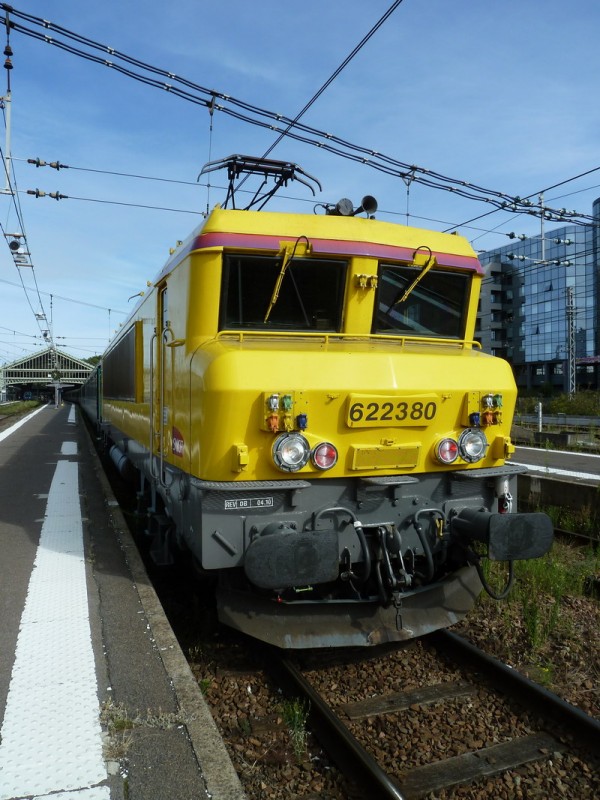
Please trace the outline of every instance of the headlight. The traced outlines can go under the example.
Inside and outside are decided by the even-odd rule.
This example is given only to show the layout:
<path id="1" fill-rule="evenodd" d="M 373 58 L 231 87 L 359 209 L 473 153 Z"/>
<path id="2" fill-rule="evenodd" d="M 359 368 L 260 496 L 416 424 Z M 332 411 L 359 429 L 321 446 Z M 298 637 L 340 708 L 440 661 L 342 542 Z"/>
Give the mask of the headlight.
<path id="1" fill-rule="evenodd" d="M 279 469 L 289 472 L 294 472 L 303 468 L 306 464 L 310 456 L 310 447 L 308 442 L 305 437 L 298 433 L 286 433 L 279 436 L 275 441 L 273 447 L 273 458 L 276 465 Z"/>
<path id="2" fill-rule="evenodd" d="M 446 438 L 438 442 L 435 448 L 435 457 L 443 464 L 451 464 L 457 459 L 459 452 L 458 444 L 454 439 Z"/>
<path id="3" fill-rule="evenodd" d="M 467 429 L 460 436 L 458 444 L 459 452 L 462 459 L 472 463 L 481 460 L 485 455 L 486 449 L 488 445 L 485 435 L 481 430 Z"/>
<path id="4" fill-rule="evenodd" d="M 312 462 L 318 469 L 325 470 L 332 468 L 336 464 L 338 457 L 337 451 L 334 445 L 328 442 L 324 442 L 316 446 L 311 453 Z"/>

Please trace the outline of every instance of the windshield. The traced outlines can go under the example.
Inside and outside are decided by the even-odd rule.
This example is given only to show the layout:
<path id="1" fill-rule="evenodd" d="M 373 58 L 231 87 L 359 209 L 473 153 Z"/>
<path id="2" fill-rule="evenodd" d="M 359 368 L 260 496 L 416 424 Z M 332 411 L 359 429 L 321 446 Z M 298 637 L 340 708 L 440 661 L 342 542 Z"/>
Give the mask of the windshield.
<path id="1" fill-rule="evenodd" d="M 463 338 L 470 287 L 470 274 L 432 269 L 425 274 L 405 300 L 400 302 L 408 289 L 423 269 L 410 265 L 392 265 L 380 264 L 378 293 L 373 326 L 373 333 L 430 337 Z"/>
<path id="2" fill-rule="evenodd" d="M 277 300 L 270 309 L 275 284 L 281 274 L 282 256 L 267 257 L 232 254 L 224 256 L 220 314 L 220 329 L 288 330 L 340 332 L 342 320 L 343 295 L 346 277 L 346 262 L 308 258 L 291 259 L 282 279 Z M 265 323 L 266 310 L 270 308 L 268 318 Z"/>

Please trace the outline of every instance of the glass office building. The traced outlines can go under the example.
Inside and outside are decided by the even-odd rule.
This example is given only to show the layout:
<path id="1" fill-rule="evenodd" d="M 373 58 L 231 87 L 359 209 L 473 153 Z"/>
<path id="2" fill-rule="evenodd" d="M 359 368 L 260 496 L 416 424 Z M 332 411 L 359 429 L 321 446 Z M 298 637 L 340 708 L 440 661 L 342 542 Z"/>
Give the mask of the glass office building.
<path id="1" fill-rule="evenodd" d="M 550 387 L 565 392 L 586 388 L 599 389 L 598 370 L 600 363 L 598 273 L 600 266 L 598 242 L 598 225 L 566 225 L 546 230 L 540 235 L 523 239 L 516 237 L 503 247 L 479 253 L 480 260 L 485 271 L 478 320 L 478 338 L 484 350 L 507 359 L 512 365 L 519 388 L 533 390 Z M 594 202 L 593 216 L 600 219 L 600 198 Z"/>

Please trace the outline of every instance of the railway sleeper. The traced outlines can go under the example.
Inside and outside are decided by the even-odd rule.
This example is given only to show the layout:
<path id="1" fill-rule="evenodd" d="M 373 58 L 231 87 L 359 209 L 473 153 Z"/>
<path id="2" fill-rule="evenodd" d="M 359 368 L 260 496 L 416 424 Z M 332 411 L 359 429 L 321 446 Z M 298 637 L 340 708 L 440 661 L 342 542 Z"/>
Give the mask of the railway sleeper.
<path id="1" fill-rule="evenodd" d="M 478 750 L 469 752 L 411 770 L 403 779 L 400 788 L 406 800 L 418 800 L 433 792 L 470 782 L 479 778 L 493 776 L 529 763 L 551 757 L 553 753 L 563 751 L 567 748 L 548 733 L 539 732 Z"/>

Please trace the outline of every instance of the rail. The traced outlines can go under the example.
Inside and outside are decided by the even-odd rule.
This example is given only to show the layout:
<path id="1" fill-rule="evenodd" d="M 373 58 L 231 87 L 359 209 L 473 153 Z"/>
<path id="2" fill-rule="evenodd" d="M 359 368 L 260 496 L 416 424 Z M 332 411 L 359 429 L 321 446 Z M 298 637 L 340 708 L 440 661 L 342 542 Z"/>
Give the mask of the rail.
<path id="1" fill-rule="evenodd" d="M 270 669 L 289 692 L 299 694 L 310 701 L 310 718 L 317 736 L 328 752 L 343 769 L 345 775 L 351 774 L 355 780 L 361 784 L 366 797 L 376 797 L 382 800 L 407 800 L 399 788 L 381 768 L 376 761 L 362 746 L 319 694 L 302 675 L 300 671 L 286 658 L 279 655 L 279 651 L 273 649 L 272 657 L 269 661 Z"/>
<path id="2" fill-rule="evenodd" d="M 509 690 L 513 696 L 517 696 L 524 705 L 535 708 L 541 715 L 560 724 L 563 730 L 567 729 L 575 736 L 586 743 L 595 742 L 597 750 L 600 754 L 600 721 L 582 711 L 496 658 L 485 653 L 465 639 L 448 630 L 439 630 L 426 637 L 439 651 L 458 659 L 481 671 L 505 692 Z"/>
<path id="3" fill-rule="evenodd" d="M 358 785 L 363 796 L 399 800 L 415 800 L 435 792 L 486 777 L 500 776 L 507 771 L 547 758 L 550 754 L 570 748 L 544 729 L 515 736 L 509 740 L 411 768 L 398 780 L 393 780 L 355 737 L 348 727 L 288 658 L 272 648 L 266 661 L 269 673 L 287 694 L 304 697 L 310 704 L 310 720 L 313 732 L 344 775 Z M 476 671 L 478 677 L 465 683 L 444 682 L 403 693 L 382 695 L 342 706 L 349 719 L 354 721 L 387 713 L 396 713 L 414 706 L 451 701 L 458 697 L 472 695 L 481 680 L 494 684 L 509 699 L 516 699 L 527 712 L 534 710 L 541 719 L 557 725 L 562 734 L 570 734 L 575 744 L 598 754 L 600 739 L 600 721 L 586 714 L 495 658 L 486 654 L 466 640 L 449 631 L 441 630 L 424 637 L 424 643 L 430 645 L 444 657 Z"/>

